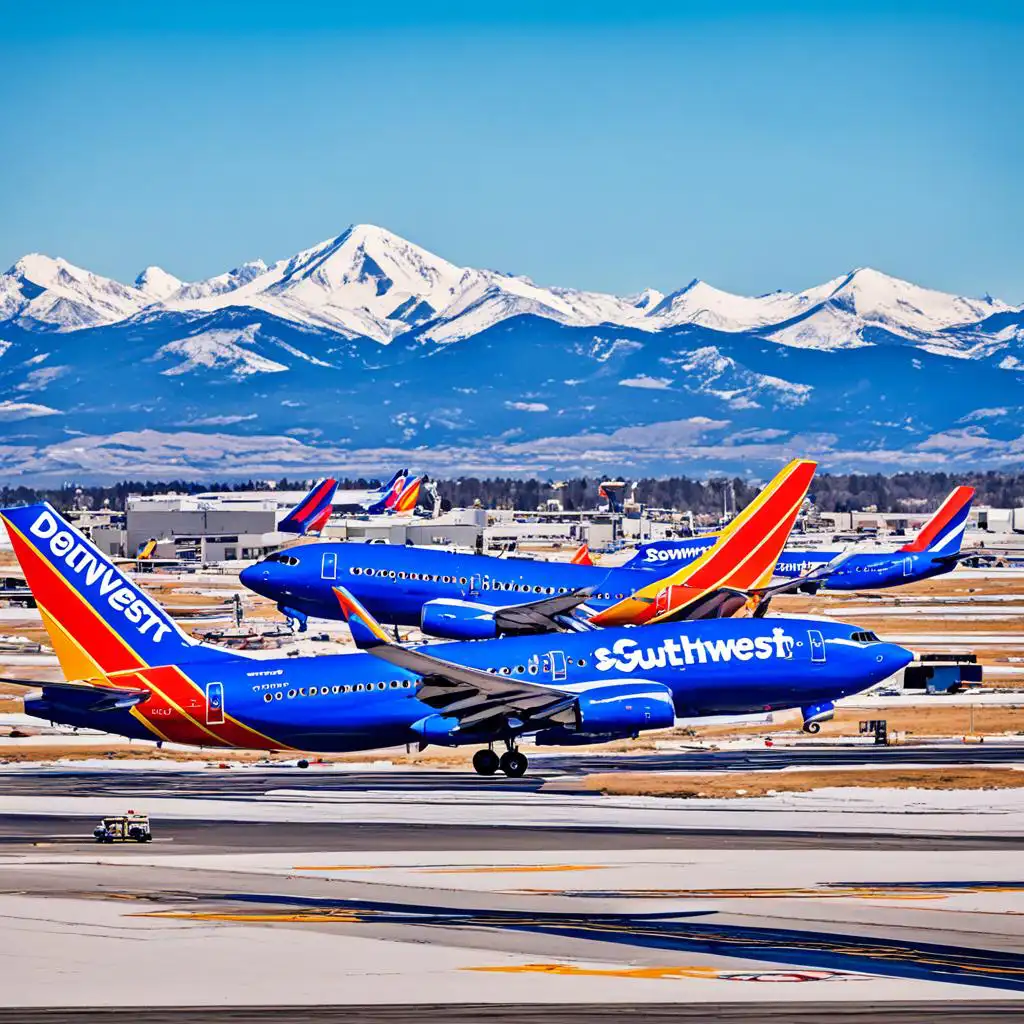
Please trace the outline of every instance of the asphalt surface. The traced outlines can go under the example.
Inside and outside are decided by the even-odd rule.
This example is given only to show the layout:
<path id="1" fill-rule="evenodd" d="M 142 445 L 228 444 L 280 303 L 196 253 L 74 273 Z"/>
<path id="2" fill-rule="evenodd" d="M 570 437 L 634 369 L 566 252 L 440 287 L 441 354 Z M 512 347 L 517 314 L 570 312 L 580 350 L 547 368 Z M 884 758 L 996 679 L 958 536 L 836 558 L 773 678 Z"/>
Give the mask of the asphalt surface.
<path id="1" fill-rule="evenodd" d="M 893 834 L 878 835 L 850 832 L 818 832 L 811 830 L 687 829 L 485 826 L 311 822 L 280 823 L 179 820 L 153 820 L 154 849 L 162 852 L 219 853 L 330 850 L 338 852 L 383 851 L 473 851 L 506 850 L 521 851 L 695 849 L 841 849 L 934 851 L 1024 849 L 1024 836 Z M 91 838 L 94 819 L 78 816 L 54 816 L 0 815 L 0 853 L 23 847 L 52 846 L 77 851 L 98 848 Z M 104 855 L 139 852 L 137 843 L 103 845 Z"/>
<path id="2" fill-rule="evenodd" d="M 424 769 L 365 771 L 320 770 L 315 766 L 305 770 L 290 766 L 223 769 L 222 773 L 121 768 L 105 771 L 101 769 L 45 768 L 0 772 L 0 795 L 148 795 L 214 797 L 242 797 L 278 788 L 296 788 L 332 791 L 409 791 L 536 792 L 562 778 L 617 771 L 760 771 L 829 766 L 980 765 L 1024 763 L 1024 743 L 890 747 L 867 744 L 632 755 L 531 756 L 529 775 L 517 780 L 502 776 L 482 777 L 474 773 Z"/>
<path id="3" fill-rule="evenodd" d="M 709 1021 L 740 1022 L 757 1021 L 819 1024 L 826 1017 L 835 1024 L 875 1024 L 882 1015 L 888 1024 L 924 1024 L 941 1019 L 967 1024 L 1024 1020 L 1024 1000 L 984 1004 L 969 1001 L 880 1003 L 865 1002 L 730 1003 L 602 1005 L 598 1004 L 474 1004 L 262 1006 L 126 1007 L 0 1009 L 0 1024 L 126 1024 L 144 1020 L 149 1024 L 281 1024 L 296 1021 L 313 1024 L 483 1024 L 583 1024 L 593 1021 Z"/>

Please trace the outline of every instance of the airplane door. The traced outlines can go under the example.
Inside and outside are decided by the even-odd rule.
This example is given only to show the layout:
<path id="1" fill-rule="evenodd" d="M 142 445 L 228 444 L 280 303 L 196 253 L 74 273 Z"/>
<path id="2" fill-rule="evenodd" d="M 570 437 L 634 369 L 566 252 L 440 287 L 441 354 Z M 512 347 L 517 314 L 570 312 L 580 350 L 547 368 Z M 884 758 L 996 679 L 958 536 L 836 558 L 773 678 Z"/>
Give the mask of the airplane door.
<path id="1" fill-rule="evenodd" d="M 551 651 L 542 657 L 542 673 L 549 674 L 552 682 L 565 681 L 567 672 L 565 653 L 561 651 Z"/>
<path id="2" fill-rule="evenodd" d="M 913 575 L 913 560 L 910 556 L 903 559 L 903 575 L 906 577 Z"/>
<path id="3" fill-rule="evenodd" d="M 471 596 L 478 596 L 481 589 L 482 582 L 480 574 L 475 574 L 470 577 L 470 585 L 469 592 Z"/>
<path id="4" fill-rule="evenodd" d="M 206 725 L 219 725 L 225 722 L 224 706 L 224 691 L 222 682 L 211 682 L 206 685 Z"/>
<path id="5" fill-rule="evenodd" d="M 808 634 L 811 656 L 811 661 L 815 663 L 824 663 L 826 660 L 826 652 L 824 640 L 821 632 L 817 630 L 809 630 Z"/>
<path id="6" fill-rule="evenodd" d="M 334 552 L 325 552 L 322 556 L 322 578 L 326 580 L 335 580 L 337 577 L 337 554 Z"/>

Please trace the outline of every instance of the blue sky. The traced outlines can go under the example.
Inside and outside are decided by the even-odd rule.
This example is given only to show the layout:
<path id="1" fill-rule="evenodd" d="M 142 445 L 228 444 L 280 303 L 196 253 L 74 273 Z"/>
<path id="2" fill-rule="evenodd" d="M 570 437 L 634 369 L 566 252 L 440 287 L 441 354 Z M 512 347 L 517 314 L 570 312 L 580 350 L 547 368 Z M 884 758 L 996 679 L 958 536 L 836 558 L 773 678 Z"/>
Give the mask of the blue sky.
<path id="1" fill-rule="evenodd" d="M 126 281 L 151 262 L 189 279 L 213 275 L 250 258 L 279 259 L 359 222 L 379 223 L 457 262 L 528 274 L 538 281 L 626 293 L 648 285 L 668 290 L 696 276 L 736 292 L 803 288 L 864 264 L 941 289 L 1024 301 L 1024 16 L 1018 4 L 661 3 L 439 4 L 205 4 L 187 1 L 168 5 L 54 3 L 0 13 L 0 60 L 5 82 L 4 148 L 0 166 L 0 265 L 31 251 L 46 252 Z"/>

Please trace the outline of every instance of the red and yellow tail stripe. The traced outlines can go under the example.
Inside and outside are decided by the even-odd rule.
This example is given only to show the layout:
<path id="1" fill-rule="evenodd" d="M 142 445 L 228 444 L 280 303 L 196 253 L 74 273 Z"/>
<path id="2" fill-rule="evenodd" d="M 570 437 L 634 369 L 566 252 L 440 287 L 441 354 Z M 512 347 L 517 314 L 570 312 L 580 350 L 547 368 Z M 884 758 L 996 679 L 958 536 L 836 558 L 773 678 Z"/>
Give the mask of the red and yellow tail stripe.
<path id="1" fill-rule="evenodd" d="M 588 544 L 584 543 L 579 548 L 570 560 L 570 564 L 593 566 L 595 564 L 591 557 Z"/>
<path id="2" fill-rule="evenodd" d="M 407 513 L 412 511 L 416 507 L 423 478 L 419 476 L 409 483 L 398 497 L 393 508 L 394 513 Z"/>
<path id="3" fill-rule="evenodd" d="M 669 616 L 681 606 L 723 587 L 747 590 L 765 586 L 770 580 L 811 482 L 817 462 L 797 458 L 789 463 L 721 533 L 716 544 L 697 559 L 668 576 L 649 584 L 610 608 L 594 615 L 590 621 L 599 626 L 613 626 L 654 622 Z M 672 587 L 673 601 L 656 603 L 659 594 Z"/>
<path id="4" fill-rule="evenodd" d="M 226 713 L 218 724 L 205 724 L 209 714 L 205 689 L 190 678 L 182 666 L 149 666 L 121 635 L 113 629 L 7 517 L 2 517 L 66 680 L 86 682 L 100 688 L 132 688 L 148 690 L 151 696 L 144 702 L 131 708 L 131 714 L 148 728 L 157 739 L 195 745 L 257 749 L 284 749 L 288 746 L 246 726 Z"/>

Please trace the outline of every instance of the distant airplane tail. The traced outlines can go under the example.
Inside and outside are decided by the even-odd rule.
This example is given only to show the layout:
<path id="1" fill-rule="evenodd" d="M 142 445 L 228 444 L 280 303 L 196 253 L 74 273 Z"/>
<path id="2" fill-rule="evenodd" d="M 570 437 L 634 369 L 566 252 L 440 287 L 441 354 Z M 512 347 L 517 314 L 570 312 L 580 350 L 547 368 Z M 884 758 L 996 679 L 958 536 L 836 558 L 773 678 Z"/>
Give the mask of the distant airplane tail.
<path id="1" fill-rule="evenodd" d="M 577 550 L 570 561 L 570 564 L 593 566 L 595 564 L 590 554 L 588 544 L 584 543 Z"/>
<path id="2" fill-rule="evenodd" d="M 368 514 L 375 515 L 393 511 L 395 505 L 404 490 L 408 476 L 408 469 L 401 469 L 393 475 L 391 479 L 377 491 L 378 500 L 369 505 L 366 510 Z"/>
<path id="3" fill-rule="evenodd" d="M 750 591 L 764 587 L 769 583 L 811 482 L 817 465 L 814 461 L 797 459 L 787 465 L 723 530 L 714 546 L 686 566 L 645 586 L 626 598 L 591 618 L 593 624 L 607 626 L 658 622 L 678 616 L 682 609 L 725 588 L 735 591 Z"/>
<path id="4" fill-rule="evenodd" d="M 967 486 L 959 486 L 950 493 L 939 508 L 922 528 L 915 539 L 899 550 L 906 552 L 926 552 L 938 555 L 954 555 L 960 551 L 972 502 L 976 492 L 974 488 Z"/>
<path id="5" fill-rule="evenodd" d="M 331 515 L 333 499 L 339 482 L 333 478 L 326 478 L 317 482 L 309 492 L 288 514 L 278 525 L 278 529 L 283 532 L 293 533 L 304 536 L 310 533 L 319 533 L 326 524 Z"/>
<path id="6" fill-rule="evenodd" d="M 128 672 L 149 666 L 163 666 L 230 656 L 227 652 L 203 647 L 184 633 L 165 611 L 129 580 L 83 535 L 46 502 L 0 512 L 66 680 L 81 680 Z"/>
<path id="7" fill-rule="evenodd" d="M 414 510 L 417 504 L 421 487 L 426 477 L 417 477 L 407 483 L 395 501 L 391 511 L 397 514 L 409 514 Z"/>
<path id="8" fill-rule="evenodd" d="M 156 539 L 152 538 L 140 544 L 137 551 L 137 558 L 141 560 L 145 559 L 149 559 L 153 557 L 157 544 Z"/>
<path id="9" fill-rule="evenodd" d="M 605 499 L 608 503 L 608 511 L 615 513 L 623 513 L 623 502 L 616 496 L 613 490 L 607 489 L 603 483 L 599 487 L 599 496 Z"/>

